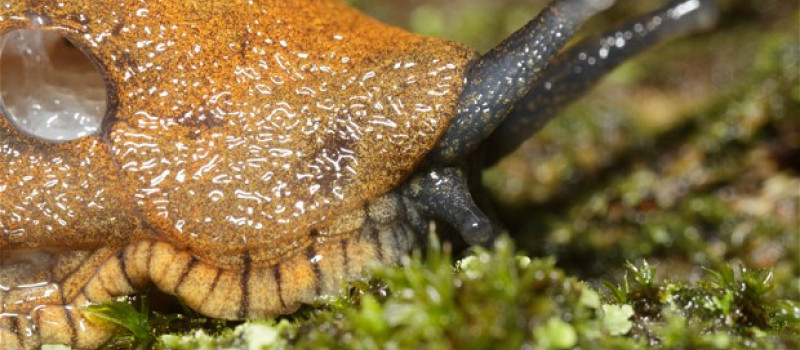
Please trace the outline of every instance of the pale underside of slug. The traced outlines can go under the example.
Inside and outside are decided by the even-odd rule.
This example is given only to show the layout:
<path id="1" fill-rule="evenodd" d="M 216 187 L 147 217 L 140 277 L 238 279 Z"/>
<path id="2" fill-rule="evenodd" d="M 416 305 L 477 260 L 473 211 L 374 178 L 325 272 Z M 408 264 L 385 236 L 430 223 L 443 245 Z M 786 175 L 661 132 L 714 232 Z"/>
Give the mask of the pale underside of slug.
<path id="1" fill-rule="evenodd" d="M 0 119 L 0 349 L 31 348 L 43 343 L 63 343 L 86 349 L 100 345 L 111 335 L 110 328 L 82 316 L 81 306 L 133 293 L 151 282 L 207 316 L 233 319 L 266 317 L 291 311 L 319 295 L 337 292 L 340 280 L 357 277 L 370 260 L 397 261 L 412 245 L 416 237 L 409 223 L 423 220 L 401 197 L 390 193 L 413 169 L 436 142 L 453 113 L 466 65 L 475 52 L 448 41 L 420 37 L 380 24 L 335 1 L 144 1 L 126 0 L 108 1 L 6 1 L 0 11 L 0 33 L 31 28 L 58 32 L 89 56 L 105 78 L 108 108 L 101 130 L 95 135 L 63 143 L 43 142 L 19 131 L 5 117 Z"/>

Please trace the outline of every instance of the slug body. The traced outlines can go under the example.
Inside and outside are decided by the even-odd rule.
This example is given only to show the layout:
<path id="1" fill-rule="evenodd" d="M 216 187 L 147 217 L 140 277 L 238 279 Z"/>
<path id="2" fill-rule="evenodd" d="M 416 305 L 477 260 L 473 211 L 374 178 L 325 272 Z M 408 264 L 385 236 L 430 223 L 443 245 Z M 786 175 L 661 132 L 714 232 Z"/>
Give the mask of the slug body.
<path id="1" fill-rule="evenodd" d="M 514 101 L 525 101 L 540 73 L 584 19 L 609 6 L 613 1 L 586 0 L 558 1 L 505 45 L 482 57 L 471 49 L 445 40 L 422 37 L 383 25 L 334 0 L 137 1 L 37 0 L 5 0 L 0 8 L 0 34 L 34 35 L 54 32 L 67 40 L 57 44 L 87 56 L 102 78 L 106 108 L 97 125 L 71 139 L 47 140 L 13 115 L 10 98 L 0 113 L 0 349 L 26 349 L 54 343 L 81 348 L 98 348 L 115 332 L 111 326 L 84 316 L 83 306 L 135 293 L 152 284 L 207 316 L 228 319 L 264 318 L 289 313 L 318 296 L 338 292 L 342 282 L 361 276 L 370 261 L 396 262 L 414 246 L 431 218 L 454 225 L 470 243 L 486 242 L 495 229 L 473 203 L 463 177 L 466 160 L 495 129 L 512 131 L 515 136 L 499 141 L 505 150 L 534 131 L 513 132 L 531 121 L 504 123 L 505 116 L 520 114 Z M 533 49 L 543 54 L 535 60 L 503 61 Z M 25 86 L 26 76 L 4 75 L 11 86 Z M 20 48 L 23 65 L 43 58 Z M 543 31 L 557 25 L 560 31 Z"/>

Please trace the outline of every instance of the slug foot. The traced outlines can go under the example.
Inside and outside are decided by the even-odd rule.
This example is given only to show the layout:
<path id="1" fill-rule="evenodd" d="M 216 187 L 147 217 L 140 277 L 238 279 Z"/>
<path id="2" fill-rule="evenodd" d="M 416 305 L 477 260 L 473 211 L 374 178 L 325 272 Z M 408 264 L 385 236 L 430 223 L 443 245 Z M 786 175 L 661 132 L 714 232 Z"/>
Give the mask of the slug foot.
<path id="1" fill-rule="evenodd" d="M 250 259 L 247 252 L 237 259 L 242 264 L 222 266 L 166 241 L 140 240 L 123 247 L 80 251 L 14 251 L 0 260 L 0 349 L 33 349 L 45 344 L 66 344 L 79 349 L 97 348 L 107 341 L 117 330 L 113 325 L 85 316 L 82 310 L 86 306 L 137 293 L 152 285 L 164 292 L 180 298 L 185 305 L 206 316 L 225 319 L 263 319 L 293 312 L 303 304 L 312 303 L 318 296 L 339 294 L 344 282 L 362 277 L 371 262 L 398 263 L 416 243 L 418 231 L 412 228 L 410 214 L 399 195 L 389 194 L 353 211 L 338 220 L 331 226 L 315 231 L 310 244 L 274 263 L 265 263 Z"/>

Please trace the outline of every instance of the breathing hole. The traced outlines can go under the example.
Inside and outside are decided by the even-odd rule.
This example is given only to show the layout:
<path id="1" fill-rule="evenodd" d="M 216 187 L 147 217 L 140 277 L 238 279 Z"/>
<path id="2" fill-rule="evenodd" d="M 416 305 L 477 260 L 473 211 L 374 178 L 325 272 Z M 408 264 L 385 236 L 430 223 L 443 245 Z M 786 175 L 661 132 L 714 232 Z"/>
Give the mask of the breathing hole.
<path id="1" fill-rule="evenodd" d="M 63 142 L 98 133 L 107 107 L 106 86 L 100 73 L 83 52 L 59 34 L 51 31 L 32 29 L 19 29 L 7 33 L 0 41 L 0 105 L 4 114 L 10 123 L 25 133 L 46 141 Z"/>

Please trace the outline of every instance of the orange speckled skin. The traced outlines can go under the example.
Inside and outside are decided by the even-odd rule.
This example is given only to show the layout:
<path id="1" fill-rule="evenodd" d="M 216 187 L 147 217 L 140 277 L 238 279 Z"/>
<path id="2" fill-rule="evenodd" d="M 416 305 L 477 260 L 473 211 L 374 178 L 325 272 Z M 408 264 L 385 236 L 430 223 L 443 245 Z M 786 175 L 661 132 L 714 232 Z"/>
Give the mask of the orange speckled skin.
<path id="1" fill-rule="evenodd" d="M 463 69 L 472 52 L 444 41 L 415 36 L 368 19 L 337 1 L 222 1 L 210 2 L 158 1 L 145 6 L 139 1 L 69 1 L 61 8 L 56 1 L 18 1 L 3 11 L 0 30 L 32 27 L 32 18 L 42 18 L 41 28 L 58 30 L 96 58 L 111 91 L 110 128 L 106 143 L 101 136 L 53 147 L 18 134 L 2 121 L 4 177 L 3 205 L 0 209 L 4 246 L 56 245 L 85 240 L 86 233 L 65 241 L 75 226 L 57 220 L 72 217 L 88 226 L 86 234 L 98 234 L 94 222 L 113 210 L 121 232 L 144 224 L 163 237 L 209 258 L 266 246 L 283 246 L 304 236 L 311 227 L 321 227 L 333 217 L 395 187 L 434 144 L 453 111 Z M 24 190 L 36 186 L 16 177 L 30 176 L 43 187 L 48 170 L 58 179 L 86 178 L 85 187 L 72 183 L 61 183 L 69 215 L 53 207 L 49 224 L 24 219 L 37 213 L 33 206 L 17 209 L 21 202 L 35 204 L 36 198 L 27 201 Z M 106 205 L 98 209 L 85 204 L 97 196 Z M 58 157 L 69 170 L 63 170 L 52 161 Z M 263 258 L 276 259 L 275 253 Z"/>
<path id="2" fill-rule="evenodd" d="M 334 275 L 354 276 L 377 253 L 356 236 L 364 222 L 391 230 L 400 220 L 381 211 L 403 207 L 387 196 L 385 206 L 369 206 L 398 185 L 433 146 L 453 115 L 465 68 L 476 53 L 454 43 L 414 35 L 373 21 L 336 0 L 139 1 L 135 0 L 6 0 L 0 11 L 0 32 L 32 27 L 59 32 L 84 51 L 102 73 L 108 87 L 109 105 L 102 134 L 60 144 L 39 141 L 17 131 L 5 118 L 0 118 L 0 279 L 0 313 L 30 316 L 0 319 L 0 345 L 24 348 L 49 340 L 93 348 L 107 336 L 100 325 L 95 335 L 58 334 L 59 327 L 43 328 L 37 319 L 52 317 L 53 322 L 86 324 L 76 307 L 132 292 L 150 280 L 165 291 L 184 297 L 203 289 L 205 297 L 188 304 L 214 317 L 261 317 L 291 311 L 295 301 L 307 301 L 309 285 L 316 284 L 316 293 L 335 290 Z M 265 301 L 245 300 L 237 310 L 214 310 L 213 294 L 217 285 L 239 285 L 240 298 L 247 297 L 250 283 L 267 289 L 277 287 L 277 297 Z M 345 256 L 356 269 L 323 268 L 324 288 L 307 267 L 309 246 L 322 256 L 335 245 L 325 242 L 341 242 L 342 253 L 331 253 L 330 262 Z M 15 285 L 49 282 L 57 296 L 42 289 L 15 293 Z M 72 306 L 31 317 L 31 310 L 43 305 Z M 40 339 L 11 340 L 27 327 L 38 331 Z M 25 254 L 46 256 L 37 267 L 15 268 L 32 259 Z M 100 275 L 105 292 L 91 292 Z M 178 267 L 162 271 L 159 258 Z M 253 280 L 256 272 L 272 278 L 271 282 Z M 241 283 L 218 280 L 227 276 Z M 84 257 L 79 264 L 67 258 Z M 114 277 L 127 282 L 115 286 Z"/>

